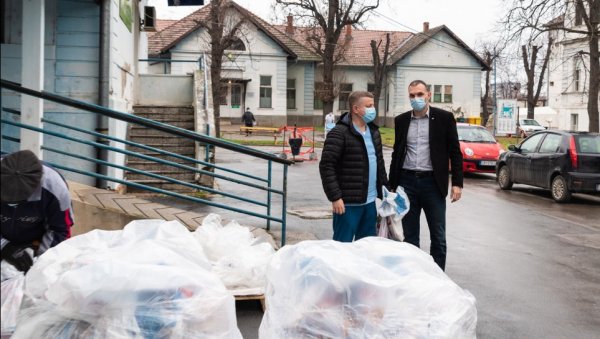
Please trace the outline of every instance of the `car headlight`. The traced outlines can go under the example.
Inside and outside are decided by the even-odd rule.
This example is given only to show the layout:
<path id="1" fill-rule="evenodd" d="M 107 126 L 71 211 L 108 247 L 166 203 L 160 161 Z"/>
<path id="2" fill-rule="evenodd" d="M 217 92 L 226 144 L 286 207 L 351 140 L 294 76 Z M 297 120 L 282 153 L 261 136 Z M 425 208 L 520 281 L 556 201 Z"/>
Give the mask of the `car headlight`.
<path id="1" fill-rule="evenodd" d="M 464 149 L 465 154 L 470 157 L 474 155 L 474 151 L 470 148 L 469 149 L 468 147 Z"/>

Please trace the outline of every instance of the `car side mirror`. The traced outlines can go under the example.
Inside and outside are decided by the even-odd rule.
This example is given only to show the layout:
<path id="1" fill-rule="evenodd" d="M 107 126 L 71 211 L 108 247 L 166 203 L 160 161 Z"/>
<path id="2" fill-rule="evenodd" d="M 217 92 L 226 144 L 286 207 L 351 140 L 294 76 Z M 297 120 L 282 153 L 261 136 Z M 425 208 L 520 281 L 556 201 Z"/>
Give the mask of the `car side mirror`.
<path id="1" fill-rule="evenodd" d="M 518 147 L 514 145 L 512 145 L 512 144 L 508 146 L 508 149 L 509 151 L 518 152 L 520 151 Z"/>

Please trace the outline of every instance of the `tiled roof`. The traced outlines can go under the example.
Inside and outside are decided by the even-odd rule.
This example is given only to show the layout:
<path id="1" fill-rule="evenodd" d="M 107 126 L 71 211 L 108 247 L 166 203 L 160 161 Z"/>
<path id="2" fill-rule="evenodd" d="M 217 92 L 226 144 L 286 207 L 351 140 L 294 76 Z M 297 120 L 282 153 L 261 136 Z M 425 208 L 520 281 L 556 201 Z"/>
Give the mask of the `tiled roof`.
<path id="1" fill-rule="evenodd" d="M 209 12 L 209 6 L 205 6 L 182 19 L 174 23 L 162 30 L 157 32 L 148 38 L 148 54 L 151 56 L 157 56 L 167 51 L 188 35 L 200 27 L 200 23 L 204 22 L 208 18 Z"/>
<path id="2" fill-rule="evenodd" d="M 409 38 L 414 34 L 408 32 L 392 31 L 367 30 L 351 29 L 351 40 L 346 40 L 346 30 L 344 29 L 338 41 L 338 46 L 345 46 L 344 58 L 337 64 L 351 66 L 372 66 L 372 53 L 370 43 L 372 39 L 378 42 L 382 40 L 381 44 L 379 45 L 380 55 L 382 55 L 385 48 L 385 35 L 390 32 L 390 45 L 389 49 L 390 54 L 405 42 Z M 295 27 L 294 38 L 310 46 L 309 38 L 313 29 L 300 27 Z M 285 25 L 276 25 L 279 30 L 284 31 L 286 27 Z"/>
<path id="3" fill-rule="evenodd" d="M 173 23 L 164 29 L 156 33 L 149 37 L 149 55 L 154 56 L 159 55 L 166 52 L 180 41 L 200 27 L 200 24 L 208 19 L 210 7 L 209 4 L 180 20 Z M 256 15 L 232 1 L 231 4 L 238 11 L 246 15 L 249 20 L 261 30 L 281 46 L 291 57 L 303 60 L 312 60 L 317 61 L 321 59 L 317 55 L 297 41 L 277 29 Z"/>
<path id="4" fill-rule="evenodd" d="M 179 20 L 165 19 L 157 19 L 155 22 L 155 26 L 157 31 L 161 31 L 163 30 L 172 24 L 178 21 Z"/>
<path id="5" fill-rule="evenodd" d="M 159 32 L 163 30 L 172 24 L 178 21 L 179 20 L 163 19 L 156 19 L 155 23 L 155 27 L 156 31 L 148 31 L 147 33 L 149 38 L 153 36 Z"/>
<path id="6" fill-rule="evenodd" d="M 403 44 L 392 55 L 389 62 L 392 64 L 402 59 L 412 51 L 434 37 L 439 32 L 443 31 L 450 35 L 455 41 L 481 64 L 483 70 L 490 68 L 483 59 L 448 28 L 444 24 L 431 29 L 426 34 L 421 32 L 414 35 Z M 446 43 L 442 42 L 437 43 L 442 47 Z"/>

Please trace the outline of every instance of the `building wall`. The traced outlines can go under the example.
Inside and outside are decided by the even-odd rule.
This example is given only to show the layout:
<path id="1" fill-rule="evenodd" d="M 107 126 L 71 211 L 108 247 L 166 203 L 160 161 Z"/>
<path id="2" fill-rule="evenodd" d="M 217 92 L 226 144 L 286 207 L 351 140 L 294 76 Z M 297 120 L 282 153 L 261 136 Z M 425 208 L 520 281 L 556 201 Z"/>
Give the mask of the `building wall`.
<path id="1" fill-rule="evenodd" d="M 287 55 L 277 43 L 264 33 L 251 24 L 247 24 L 242 28 L 243 36 L 242 41 L 246 47 L 246 51 L 227 51 L 225 61 L 222 68 L 222 77 L 233 79 L 232 83 L 224 82 L 227 87 L 227 105 L 221 105 L 220 109 L 222 118 L 227 118 L 235 122 L 239 121 L 245 107 L 250 107 L 260 125 L 277 125 L 285 122 L 280 119 L 286 116 L 286 94 L 288 74 L 288 66 Z M 204 53 L 209 54 L 210 48 L 208 43 L 209 37 L 205 29 L 199 29 L 188 36 L 171 49 L 171 60 L 198 60 Z M 272 105 L 269 109 L 260 107 L 260 76 L 271 76 Z M 231 87 L 236 85 L 237 79 L 245 81 L 245 99 L 239 107 L 232 107 L 231 102 Z M 171 69 L 171 74 L 187 74 L 198 68 L 197 64 L 185 62 L 172 62 Z M 303 65 L 298 64 L 294 76 L 298 77 L 302 76 Z"/>
<path id="2" fill-rule="evenodd" d="M 397 63 L 396 74 L 394 79 L 396 86 L 394 94 L 393 108 L 394 116 L 411 109 L 407 94 L 407 86 L 412 80 L 420 79 L 431 85 L 453 85 L 453 99 L 451 103 L 432 103 L 432 105 L 449 111 L 460 112 L 466 117 L 480 117 L 481 78 L 482 68 L 476 58 L 475 58 L 460 46 L 446 33 L 442 31 L 433 36 L 436 41 L 429 41 L 419 47 Z"/>
<path id="3" fill-rule="evenodd" d="M 99 6 L 92 0 L 83 1 L 47 0 L 45 4 L 45 46 L 44 69 L 44 90 L 74 99 L 96 104 L 98 100 L 98 74 Z M 2 15 L 9 15 L 10 32 L 15 35 L 9 39 L 10 44 L 2 44 L 2 78 L 21 83 L 22 61 L 22 47 L 20 38 L 22 30 L 22 3 L 15 1 L 9 1 L 11 12 Z M 97 119 L 95 114 L 44 101 L 44 119 L 93 131 L 97 126 Z M 97 153 L 93 147 L 51 136 L 44 135 L 44 146 L 84 156 L 96 157 Z M 95 172 L 97 167 L 92 163 L 44 150 L 44 160 L 81 170 Z M 46 123 L 45 127 L 53 131 L 73 136 L 81 140 L 93 141 L 95 138 Z M 3 105 L 20 111 L 20 96 L 3 92 L 2 99 Z M 96 180 L 79 174 L 62 171 L 68 179 L 88 184 L 94 185 Z M 1 133 L 18 137 L 18 129 L 3 125 Z M 3 142 L 3 151 L 16 151 L 19 147 L 15 144 Z"/>
<path id="4" fill-rule="evenodd" d="M 584 54 L 580 56 L 579 51 L 589 51 L 589 45 L 586 40 L 577 40 L 582 36 L 576 33 L 558 31 L 550 33 L 556 42 L 549 62 L 548 71 L 549 84 L 548 89 L 548 106 L 558 112 L 558 123 L 553 123 L 557 128 L 568 130 L 575 129 L 583 131 L 589 131 L 589 117 L 587 109 L 590 74 L 589 69 L 589 56 Z M 574 27 L 574 14 L 573 3 L 569 2 L 564 21 L 565 27 Z M 578 64 L 580 65 L 579 82 L 578 89 L 575 85 L 575 71 Z M 577 119 L 577 124 L 573 127 L 573 119 Z M 579 28 L 586 30 L 585 26 Z"/>
<path id="5" fill-rule="evenodd" d="M 101 5 L 95 0 L 45 0 L 45 31 L 44 90 L 74 99 L 99 105 L 99 64 L 101 52 L 99 48 L 101 35 L 100 28 Z M 146 57 L 147 45 L 144 35 L 140 37 L 137 10 L 147 4 L 145 0 L 139 2 L 132 1 L 133 13 L 131 32 L 126 28 L 119 16 L 119 1 L 110 1 L 109 56 L 109 108 L 124 112 L 130 112 L 134 99 L 134 86 L 137 69 L 137 59 Z M 12 35 L 7 44 L 2 44 L 2 78 L 21 83 L 21 56 L 22 5 L 20 1 L 7 1 L 11 10 L 3 15 Z M 44 117 L 50 120 L 92 131 L 106 127 L 111 135 L 126 138 L 126 124 L 116 122 L 110 119 L 107 126 L 100 126 L 97 114 L 74 109 L 46 101 L 44 105 Z M 101 154 L 94 147 L 45 135 L 44 145 L 87 157 L 96 158 Z M 44 151 L 44 160 L 95 173 L 97 169 L 95 164 L 50 152 Z M 16 109 L 20 108 L 19 96 L 3 92 L 2 97 L 3 105 Z M 96 179 L 74 173 L 64 172 L 68 179 L 91 185 L 96 185 Z M 45 124 L 47 128 L 73 136 L 81 140 L 96 141 L 93 137 Z M 124 164 L 124 156 L 111 156 L 108 161 Z M 18 134 L 7 126 L 2 125 L 3 133 Z M 109 175 L 122 176 L 122 172 L 109 170 Z"/>

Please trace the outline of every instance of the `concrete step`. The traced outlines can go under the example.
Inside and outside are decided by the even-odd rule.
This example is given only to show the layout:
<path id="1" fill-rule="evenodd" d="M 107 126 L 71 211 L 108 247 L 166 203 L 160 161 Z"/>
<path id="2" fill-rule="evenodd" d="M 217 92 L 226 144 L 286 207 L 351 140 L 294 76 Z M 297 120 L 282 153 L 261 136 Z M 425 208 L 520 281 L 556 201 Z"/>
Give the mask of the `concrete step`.
<path id="1" fill-rule="evenodd" d="M 157 144 L 160 149 L 162 145 L 172 146 L 176 145 L 183 146 L 191 146 L 195 145 L 195 141 L 178 137 L 177 136 L 154 134 L 150 134 L 146 135 L 130 135 L 129 141 L 155 147 Z"/>
<path id="2" fill-rule="evenodd" d="M 129 157 L 127 162 L 127 166 L 133 168 L 144 171 L 182 171 L 187 172 L 187 170 L 172 166 L 168 165 L 161 164 L 140 159 L 139 158 Z M 184 162 L 180 160 L 169 157 L 167 160 L 175 162 L 179 164 L 192 167 L 196 167 L 196 164 L 192 162 Z"/>
<path id="3" fill-rule="evenodd" d="M 132 182 L 138 183 L 165 190 L 170 191 L 181 193 L 192 193 L 198 191 L 189 187 L 177 184 L 170 183 L 165 181 L 157 180 L 129 180 Z M 139 189 L 134 187 L 128 186 L 128 193 L 143 192 L 148 192 L 147 190 Z"/>
<path id="4" fill-rule="evenodd" d="M 156 119 L 152 119 L 152 120 L 166 124 L 172 126 L 194 131 L 195 127 L 195 123 L 192 121 L 185 121 L 175 120 L 161 121 Z M 131 124 L 129 128 L 130 132 L 134 132 L 142 130 L 146 130 L 158 133 L 163 133 L 166 135 L 170 135 L 170 133 L 164 132 L 158 130 L 135 124 Z"/>
<path id="5" fill-rule="evenodd" d="M 161 170 L 152 170 L 147 172 L 159 175 L 182 181 L 194 183 L 195 176 L 194 172 L 187 171 L 167 170 L 159 169 Z M 146 175 L 128 172 L 127 171 L 126 176 L 127 180 L 135 181 L 140 180 L 160 180 Z"/>
<path id="6" fill-rule="evenodd" d="M 134 114 L 138 115 L 139 114 L 151 114 L 149 115 L 158 114 L 188 114 L 193 116 L 194 112 L 194 106 L 134 106 L 133 109 Z"/>
<path id="7" fill-rule="evenodd" d="M 194 157 L 193 156 L 195 153 L 195 147 L 192 143 L 192 145 L 165 145 L 159 139 L 157 143 L 148 143 L 147 146 L 156 148 L 173 153 L 179 154 L 181 155 Z M 130 151 L 152 156 L 161 154 L 160 153 L 146 150 L 139 147 L 129 146 L 126 148 Z"/>

